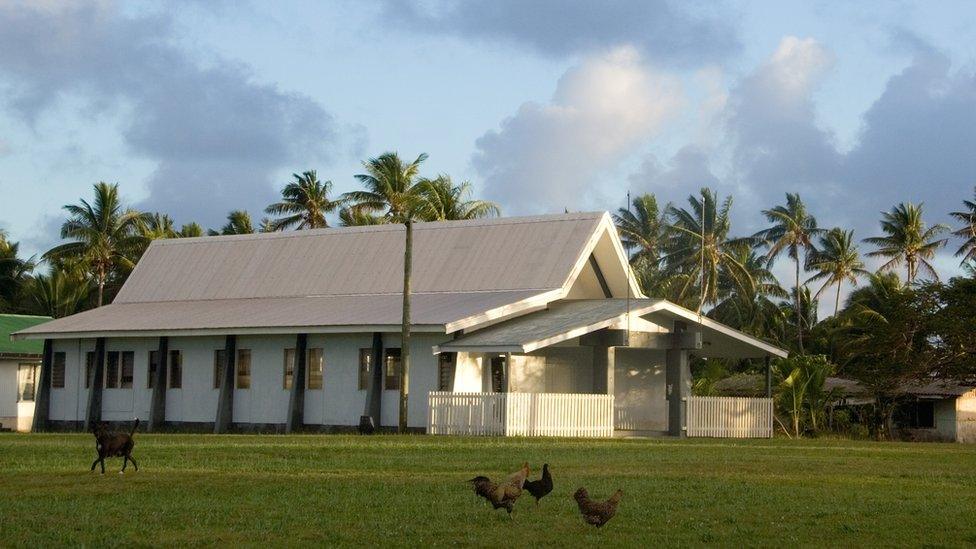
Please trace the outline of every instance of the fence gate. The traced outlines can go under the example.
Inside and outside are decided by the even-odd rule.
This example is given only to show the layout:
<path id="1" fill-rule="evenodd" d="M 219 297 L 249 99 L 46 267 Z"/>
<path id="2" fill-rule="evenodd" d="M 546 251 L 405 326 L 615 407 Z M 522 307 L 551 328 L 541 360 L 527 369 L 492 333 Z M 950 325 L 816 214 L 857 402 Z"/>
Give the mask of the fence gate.
<path id="1" fill-rule="evenodd" d="M 687 409 L 687 436 L 694 437 L 737 438 L 771 438 L 773 434 L 773 400 L 768 398 L 716 397 L 691 396 L 686 399 Z"/>

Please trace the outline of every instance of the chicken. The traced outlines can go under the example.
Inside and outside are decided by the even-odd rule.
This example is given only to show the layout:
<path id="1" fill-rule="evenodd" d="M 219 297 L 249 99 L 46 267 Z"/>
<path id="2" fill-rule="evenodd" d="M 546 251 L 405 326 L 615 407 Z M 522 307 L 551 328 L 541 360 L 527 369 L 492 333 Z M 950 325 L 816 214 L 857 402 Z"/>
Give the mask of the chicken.
<path id="1" fill-rule="evenodd" d="M 574 498 L 577 502 L 580 512 L 583 517 L 584 521 L 597 527 L 601 527 L 615 515 L 619 502 L 623 494 L 622 490 L 619 489 L 605 502 L 594 501 L 589 498 L 587 490 L 581 487 L 574 493 Z"/>
<path id="2" fill-rule="evenodd" d="M 485 499 L 492 504 L 493 509 L 505 508 L 508 514 L 512 513 L 515 502 L 522 493 L 525 480 L 529 472 L 528 464 L 524 463 L 520 470 L 508 476 L 505 482 L 496 483 L 484 476 L 478 476 L 467 481 L 472 483 L 475 494 Z"/>
<path id="3" fill-rule="evenodd" d="M 553 483 L 548 464 L 544 464 L 541 479 L 532 481 L 526 481 L 524 484 L 524 489 L 530 493 L 535 499 L 537 505 L 539 504 L 539 500 L 550 493 L 553 488 Z"/>

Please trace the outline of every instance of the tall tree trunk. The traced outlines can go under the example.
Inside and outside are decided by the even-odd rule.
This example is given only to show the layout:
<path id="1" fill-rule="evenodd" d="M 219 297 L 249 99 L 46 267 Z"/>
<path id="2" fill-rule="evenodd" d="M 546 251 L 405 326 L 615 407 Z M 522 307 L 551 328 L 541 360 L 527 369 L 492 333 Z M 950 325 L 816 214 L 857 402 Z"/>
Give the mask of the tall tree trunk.
<path id="1" fill-rule="evenodd" d="M 98 280 L 97 284 L 98 288 L 97 299 L 97 306 L 101 307 L 103 304 L 104 286 L 106 277 L 104 269 L 105 268 L 99 267 L 98 274 L 97 273 Z"/>
<path id="2" fill-rule="evenodd" d="M 412 220 L 408 219 L 405 223 L 405 241 L 404 264 L 402 323 L 401 348 L 401 365 L 398 433 L 405 433 L 407 429 L 408 409 L 409 377 L 410 343 L 410 302 L 412 259 Z"/>
<path id="3" fill-rule="evenodd" d="M 795 289 L 795 297 L 797 324 L 797 333 L 798 349 L 800 354 L 804 353 L 802 333 L 803 332 L 802 323 L 801 297 L 800 288 L 800 265 L 799 250 L 797 250 L 795 256 L 795 278 L 796 282 Z"/>
<path id="4" fill-rule="evenodd" d="M 837 283 L 837 289 L 835 301 L 835 311 L 834 316 L 836 317 L 838 315 L 839 311 L 839 304 L 841 289 L 841 283 L 839 280 Z"/>

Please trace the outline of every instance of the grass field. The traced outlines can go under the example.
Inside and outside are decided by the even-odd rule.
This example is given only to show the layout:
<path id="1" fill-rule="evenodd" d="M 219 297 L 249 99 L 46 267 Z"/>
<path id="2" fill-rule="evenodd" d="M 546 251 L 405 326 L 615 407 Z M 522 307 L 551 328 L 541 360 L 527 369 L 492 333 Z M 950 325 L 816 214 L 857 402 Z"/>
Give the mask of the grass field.
<path id="1" fill-rule="evenodd" d="M 0 434 L 0 546 L 45 545 L 303 544 L 466 545 L 664 544 L 781 545 L 968 545 L 976 543 L 976 448 L 965 445 L 874 443 L 835 440 L 793 441 L 622 440 L 602 441 L 441 438 L 420 436 L 272 436 L 136 435 L 140 471 L 117 475 L 121 460 L 109 460 L 109 473 L 103 476 L 87 472 L 94 455 L 91 436 L 76 434 L 16 435 Z M 484 507 L 463 481 L 479 473 L 497 478 L 515 469 L 528 459 L 536 477 L 543 461 L 550 463 L 556 487 L 537 509 L 529 496 L 519 501 L 511 521 L 503 512 Z M 581 484 L 601 499 L 620 486 L 626 492 L 617 516 L 602 531 L 582 524 L 570 495 Z"/>

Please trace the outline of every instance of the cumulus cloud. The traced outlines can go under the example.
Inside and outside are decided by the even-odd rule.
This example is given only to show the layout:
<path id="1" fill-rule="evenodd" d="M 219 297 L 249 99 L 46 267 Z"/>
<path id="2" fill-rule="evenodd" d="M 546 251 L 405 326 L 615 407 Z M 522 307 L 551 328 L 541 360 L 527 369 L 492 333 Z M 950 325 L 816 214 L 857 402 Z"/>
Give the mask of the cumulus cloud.
<path id="1" fill-rule="evenodd" d="M 417 31 L 449 34 L 465 38 L 506 41 L 531 48 L 545 55 L 562 56 L 610 49 L 624 45 L 633 45 L 646 55 L 659 61 L 687 65 L 694 65 L 723 60 L 740 49 L 734 18 L 723 5 L 665 0 L 612 0 L 588 1 L 536 0 L 528 2 L 517 0 L 449 0 L 421 5 L 410 0 L 386 0 L 380 17 L 387 24 Z"/>
<path id="2" fill-rule="evenodd" d="M 135 154 L 157 162 L 157 169 L 148 182 L 149 198 L 140 206 L 168 211 L 181 220 L 215 224 L 232 207 L 260 208 L 275 194 L 269 178 L 276 171 L 299 160 L 329 161 L 341 145 L 340 128 L 333 116 L 308 96 L 283 92 L 274 86 L 255 82 L 246 66 L 220 59 L 215 64 L 204 66 L 174 44 L 171 18 L 164 14 L 127 15 L 113 3 L 28 4 L 0 2 L 0 81 L 7 85 L 7 108 L 29 123 L 67 97 L 84 101 L 88 114 L 96 116 L 104 112 L 124 112 L 123 141 Z"/>
<path id="3" fill-rule="evenodd" d="M 485 193 L 491 198 L 502 202 L 510 213 L 542 211 L 578 206 L 584 197 L 594 194 L 600 171 L 614 165 L 641 143 L 661 130 L 662 126 L 682 106 L 683 98 L 679 82 L 669 75 L 655 71 L 643 64 L 637 51 L 632 48 L 620 48 L 608 54 L 589 58 L 569 70 L 561 77 L 551 101 L 546 104 L 531 102 L 523 104 L 514 115 L 503 121 L 499 130 L 490 131 L 477 140 L 473 164 L 484 180 Z"/>
<path id="4" fill-rule="evenodd" d="M 668 162 L 663 163 L 654 155 L 645 156 L 638 170 L 629 176 L 629 181 L 635 193 L 653 193 L 667 200 L 674 201 L 682 199 L 703 187 L 718 188 L 723 186 L 723 182 L 713 173 L 707 151 L 695 145 L 685 145 Z"/>

